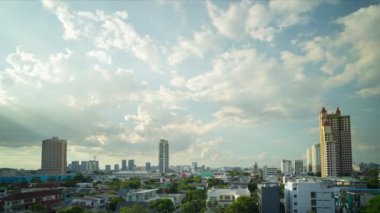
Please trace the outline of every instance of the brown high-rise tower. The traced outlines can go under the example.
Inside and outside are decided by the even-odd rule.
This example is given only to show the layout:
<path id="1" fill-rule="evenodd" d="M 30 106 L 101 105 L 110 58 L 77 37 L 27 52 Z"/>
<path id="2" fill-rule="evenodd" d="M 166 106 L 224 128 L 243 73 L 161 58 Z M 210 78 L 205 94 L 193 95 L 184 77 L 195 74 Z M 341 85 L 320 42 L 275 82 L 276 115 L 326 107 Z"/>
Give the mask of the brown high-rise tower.
<path id="1" fill-rule="evenodd" d="M 54 137 L 51 139 L 47 139 L 42 141 L 42 152 L 41 169 L 43 173 L 48 174 L 63 174 L 66 172 L 67 158 L 67 141 L 64 139 L 59 139 L 58 137 Z"/>

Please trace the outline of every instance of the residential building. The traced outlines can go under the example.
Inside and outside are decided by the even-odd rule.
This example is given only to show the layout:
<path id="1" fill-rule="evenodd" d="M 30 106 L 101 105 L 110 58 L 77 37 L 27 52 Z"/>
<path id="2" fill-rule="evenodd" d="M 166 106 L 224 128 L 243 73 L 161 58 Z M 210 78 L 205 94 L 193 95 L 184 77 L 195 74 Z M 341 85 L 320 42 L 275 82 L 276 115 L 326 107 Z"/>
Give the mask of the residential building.
<path id="1" fill-rule="evenodd" d="M 169 145 L 168 140 L 162 139 L 160 139 L 159 146 L 159 170 L 160 174 L 165 173 L 168 171 L 169 165 Z"/>
<path id="2" fill-rule="evenodd" d="M 63 206 L 64 194 L 61 190 L 55 189 L 53 190 L 43 190 L 24 192 L 15 193 L 7 196 L 1 199 L 0 205 L 0 212 L 8 213 L 9 212 L 30 212 L 33 205 L 38 203 L 43 205 L 47 207 L 48 211 L 50 212 L 54 211 Z"/>
<path id="3" fill-rule="evenodd" d="M 278 182 L 276 181 L 272 181 L 275 179 L 277 180 L 278 174 L 278 169 L 274 167 L 270 167 L 264 166 L 263 169 L 263 178 L 264 180 L 268 180 L 269 177 L 270 179 L 269 183 L 270 182 Z"/>
<path id="4" fill-rule="evenodd" d="M 114 164 L 114 171 L 119 171 L 119 165 L 118 164 Z"/>
<path id="5" fill-rule="evenodd" d="M 121 170 L 123 171 L 127 171 L 127 161 L 126 160 L 122 160 L 122 165 Z"/>
<path id="6" fill-rule="evenodd" d="M 191 167 L 192 172 L 197 172 L 198 168 L 197 166 L 197 162 L 192 162 L 192 169 Z"/>
<path id="7" fill-rule="evenodd" d="M 281 162 L 281 173 L 285 175 L 291 175 L 292 173 L 292 161 L 283 159 Z"/>
<path id="8" fill-rule="evenodd" d="M 111 165 L 105 165 L 105 170 L 106 172 L 110 172 L 111 170 Z"/>
<path id="9" fill-rule="evenodd" d="M 145 190 L 133 190 L 129 191 L 125 197 L 123 197 L 126 201 L 141 202 L 148 202 L 159 198 L 157 191 L 160 189 L 147 189 Z"/>
<path id="10" fill-rule="evenodd" d="M 320 144 L 316 144 L 311 147 L 311 163 L 312 167 L 311 172 L 314 172 L 312 173 L 316 174 L 321 172 L 321 161 Z"/>
<path id="11" fill-rule="evenodd" d="M 79 161 L 72 161 L 71 164 L 71 170 L 75 172 L 80 172 L 81 171 L 81 167 L 79 163 Z"/>
<path id="12" fill-rule="evenodd" d="M 130 171 L 134 171 L 135 169 L 135 164 L 134 160 L 128 160 L 128 170 Z"/>
<path id="13" fill-rule="evenodd" d="M 332 114 L 328 114 L 324 106 L 321 111 L 319 116 L 320 124 L 320 141 L 321 163 L 321 173 L 322 177 L 331 176 L 350 176 L 352 173 L 352 151 L 351 136 L 350 115 L 341 115 L 341 112 L 339 108 L 337 108 L 336 112 Z"/>
<path id="14" fill-rule="evenodd" d="M 306 171 L 308 172 L 312 172 L 312 152 L 311 148 L 308 148 L 306 151 Z"/>
<path id="15" fill-rule="evenodd" d="M 295 175 L 299 175 L 302 174 L 303 170 L 303 160 L 295 160 L 294 163 L 294 173 Z"/>
<path id="16" fill-rule="evenodd" d="M 263 183 L 257 185 L 257 198 L 258 202 L 259 210 L 262 213 L 279 213 L 280 211 L 280 188 L 278 184 L 272 183 Z"/>
<path id="17" fill-rule="evenodd" d="M 207 202 L 210 201 L 210 203 L 217 201 L 217 204 L 226 207 L 231 204 L 238 198 L 242 196 L 250 196 L 250 193 L 248 189 L 248 188 L 227 189 L 221 189 L 211 188 L 207 193 Z"/>
<path id="18" fill-rule="evenodd" d="M 328 213 L 335 212 L 335 206 L 334 193 L 336 189 L 328 187 L 328 184 L 320 181 L 317 182 L 298 179 L 297 180 L 289 181 L 285 184 L 284 194 L 285 212 L 288 213 L 302 213 L 311 211 L 321 213 Z"/>
<path id="19" fill-rule="evenodd" d="M 252 173 L 254 175 L 259 175 L 260 173 L 257 163 L 256 161 L 253 166 Z"/>
<path id="20" fill-rule="evenodd" d="M 7 196 L 7 188 L 3 187 L 0 187 L 0 199 Z"/>
<path id="21" fill-rule="evenodd" d="M 151 163 L 150 162 L 146 162 L 145 165 L 145 171 L 146 171 L 150 172 L 151 170 Z"/>
<path id="22" fill-rule="evenodd" d="M 52 137 L 54 138 L 43 140 L 42 143 L 42 149 L 41 168 L 42 172 L 48 174 L 63 174 L 66 172 L 67 160 L 67 141 L 64 139 L 60 139 L 57 137 Z"/>
<path id="23" fill-rule="evenodd" d="M 88 208 L 92 211 L 97 212 L 101 211 L 105 211 L 106 207 L 106 199 L 104 198 L 92 196 L 86 196 L 82 197 L 74 197 L 71 203 L 73 205 L 79 205 L 84 206 Z"/>

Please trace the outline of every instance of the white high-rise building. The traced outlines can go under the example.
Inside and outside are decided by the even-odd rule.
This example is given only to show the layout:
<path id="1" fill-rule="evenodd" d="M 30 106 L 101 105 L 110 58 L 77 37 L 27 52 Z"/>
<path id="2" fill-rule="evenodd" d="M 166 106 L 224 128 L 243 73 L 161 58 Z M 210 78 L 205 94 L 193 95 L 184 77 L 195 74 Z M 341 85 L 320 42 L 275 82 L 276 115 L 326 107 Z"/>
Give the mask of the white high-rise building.
<path id="1" fill-rule="evenodd" d="M 281 173 L 285 175 L 289 175 L 292 174 L 292 162 L 290 160 L 286 160 L 284 158 L 281 162 Z"/>
<path id="2" fill-rule="evenodd" d="M 168 171 L 169 165 L 169 147 L 168 140 L 162 139 L 160 139 L 159 146 L 159 170 L 160 174 L 165 173 Z"/>
<path id="3" fill-rule="evenodd" d="M 263 179 L 269 182 L 277 182 L 278 173 L 278 169 L 274 167 L 270 167 L 264 166 L 263 169 Z"/>
<path id="4" fill-rule="evenodd" d="M 308 172 L 312 172 L 312 159 L 311 148 L 308 148 L 306 151 L 306 171 Z"/>
<path id="5" fill-rule="evenodd" d="M 321 158 L 320 151 L 320 144 L 316 144 L 311 147 L 311 151 L 312 167 L 312 172 L 315 174 L 321 172 L 321 167 L 320 156 Z"/>
<path id="6" fill-rule="evenodd" d="M 42 143 L 42 151 L 41 168 L 42 172 L 49 174 L 63 174 L 66 172 L 67 160 L 67 141 L 64 139 L 60 139 L 57 137 L 52 137 L 54 138 L 43 140 Z"/>
<path id="7" fill-rule="evenodd" d="M 322 108 L 319 116 L 320 124 L 320 142 L 321 164 L 321 173 L 322 177 L 329 176 L 350 176 L 352 173 L 352 152 L 351 135 L 350 116 L 346 115 L 342 116 L 339 108 L 337 108 L 336 112 L 332 114 L 327 114 L 326 108 Z"/>

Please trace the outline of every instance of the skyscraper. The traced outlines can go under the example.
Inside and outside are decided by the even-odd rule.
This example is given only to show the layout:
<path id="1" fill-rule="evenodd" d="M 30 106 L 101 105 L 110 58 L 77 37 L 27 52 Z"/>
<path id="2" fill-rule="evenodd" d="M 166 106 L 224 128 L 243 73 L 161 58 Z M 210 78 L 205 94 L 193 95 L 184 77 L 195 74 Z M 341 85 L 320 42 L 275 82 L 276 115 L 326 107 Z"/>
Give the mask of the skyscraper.
<path id="1" fill-rule="evenodd" d="M 150 172 L 151 170 L 151 163 L 150 162 L 146 162 L 145 167 L 145 171 L 146 171 Z"/>
<path id="2" fill-rule="evenodd" d="M 308 148 L 306 151 L 306 171 L 308 172 L 312 172 L 312 159 L 311 148 Z"/>
<path id="3" fill-rule="evenodd" d="M 295 175 L 299 175 L 302 174 L 303 170 L 303 160 L 294 160 L 294 173 Z"/>
<path id="4" fill-rule="evenodd" d="M 165 173 L 168 171 L 169 163 L 169 147 L 168 140 L 162 139 L 160 139 L 159 146 L 159 170 L 160 174 Z"/>
<path id="5" fill-rule="evenodd" d="M 126 171 L 127 169 L 127 161 L 126 160 L 122 160 L 122 165 L 121 169 L 122 171 Z"/>
<path id="6" fill-rule="evenodd" d="M 311 150 L 311 161 L 312 169 L 311 171 L 315 174 L 321 172 L 321 163 L 320 144 L 315 144 L 310 148 Z"/>
<path id="7" fill-rule="evenodd" d="M 284 158 L 281 162 L 281 173 L 285 175 L 289 175 L 292 174 L 292 162 L 290 160 L 286 160 Z"/>
<path id="8" fill-rule="evenodd" d="M 348 115 L 342 116 L 339 107 L 334 114 L 328 114 L 324 106 L 321 111 L 319 116 L 320 124 L 320 142 L 321 164 L 321 173 L 322 177 L 329 176 L 344 176 L 351 175 L 352 171 L 352 154 L 351 139 L 350 116 Z"/>
<path id="9" fill-rule="evenodd" d="M 128 160 L 128 170 L 130 171 L 134 171 L 135 165 L 135 164 L 134 160 Z"/>
<path id="10" fill-rule="evenodd" d="M 41 169 L 44 173 L 53 174 L 63 174 L 66 172 L 67 158 L 67 141 L 64 139 L 60 139 L 57 137 L 52 137 L 54 138 L 43 140 L 42 143 L 42 150 Z"/>

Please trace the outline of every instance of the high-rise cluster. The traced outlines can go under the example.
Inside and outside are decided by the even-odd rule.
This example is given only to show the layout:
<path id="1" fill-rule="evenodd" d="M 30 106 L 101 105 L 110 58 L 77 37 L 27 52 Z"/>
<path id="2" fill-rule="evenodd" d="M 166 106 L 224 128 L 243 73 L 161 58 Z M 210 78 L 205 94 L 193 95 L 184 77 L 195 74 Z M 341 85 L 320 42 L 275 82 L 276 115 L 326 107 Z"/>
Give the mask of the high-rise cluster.
<path id="1" fill-rule="evenodd" d="M 328 114 L 324 106 L 321 111 L 319 117 L 320 125 L 320 141 L 321 163 L 321 173 L 322 177 L 329 176 L 347 176 L 351 175 L 352 171 L 352 157 L 351 136 L 350 115 L 341 115 L 341 112 L 339 108 L 337 108 L 336 112 L 332 114 Z"/>

